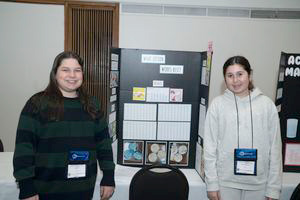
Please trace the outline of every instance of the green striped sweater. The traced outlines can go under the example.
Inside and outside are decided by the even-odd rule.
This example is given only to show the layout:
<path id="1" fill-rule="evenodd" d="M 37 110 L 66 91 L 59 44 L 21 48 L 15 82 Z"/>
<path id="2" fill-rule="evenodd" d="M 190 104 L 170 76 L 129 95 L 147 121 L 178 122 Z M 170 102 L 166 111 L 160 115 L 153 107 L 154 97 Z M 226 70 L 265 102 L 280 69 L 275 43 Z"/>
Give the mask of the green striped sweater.
<path id="1" fill-rule="evenodd" d="M 92 199 L 97 173 L 97 159 L 104 176 L 101 181 L 100 185 L 105 186 L 114 186 L 114 171 L 115 165 L 113 160 L 111 144 L 105 119 L 93 120 L 84 109 L 78 98 L 64 98 L 64 108 L 63 119 L 56 121 L 49 121 L 45 115 L 49 110 L 49 107 L 39 112 L 33 112 L 32 97 L 24 107 L 21 113 L 17 130 L 16 143 L 13 161 L 14 169 L 14 175 L 19 185 L 20 191 L 19 198 L 22 199 L 38 194 L 41 200 L 60 200 L 64 199 L 77 200 L 85 200 Z M 87 162 L 87 176 L 84 178 L 79 178 L 67 179 L 67 171 L 69 159 L 69 152 L 74 150 L 77 151 L 89 151 L 89 159 Z"/>

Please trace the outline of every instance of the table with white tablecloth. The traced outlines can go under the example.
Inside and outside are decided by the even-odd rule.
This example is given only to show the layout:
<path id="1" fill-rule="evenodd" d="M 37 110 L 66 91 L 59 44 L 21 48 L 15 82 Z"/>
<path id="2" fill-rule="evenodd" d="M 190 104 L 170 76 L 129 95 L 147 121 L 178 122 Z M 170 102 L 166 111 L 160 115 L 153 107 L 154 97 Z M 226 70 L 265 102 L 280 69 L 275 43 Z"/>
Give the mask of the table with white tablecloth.
<path id="1" fill-rule="evenodd" d="M 18 190 L 17 185 L 13 176 L 13 167 L 12 162 L 13 152 L 4 152 L 0 154 L 0 200 L 14 200 L 18 199 Z M 129 185 L 131 180 L 133 176 L 140 168 L 134 167 L 129 167 L 120 165 L 116 165 L 115 176 L 116 183 L 116 187 L 115 192 L 111 200 L 127 200 L 129 196 Z M 205 184 L 200 177 L 197 172 L 193 169 L 181 169 L 187 178 L 189 185 L 189 200 L 207 200 L 206 193 Z M 283 186 L 280 200 L 289 200 L 292 193 L 294 189 L 300 181 L 300 173 L 284 173 L 283 178 Z M 99 200 L 100 198 L 99 184 L 102 177 L 101 172 L 100 172 L 97 178 L 97 183 L 96 188 L 94 194 L 94 200 Z"/>

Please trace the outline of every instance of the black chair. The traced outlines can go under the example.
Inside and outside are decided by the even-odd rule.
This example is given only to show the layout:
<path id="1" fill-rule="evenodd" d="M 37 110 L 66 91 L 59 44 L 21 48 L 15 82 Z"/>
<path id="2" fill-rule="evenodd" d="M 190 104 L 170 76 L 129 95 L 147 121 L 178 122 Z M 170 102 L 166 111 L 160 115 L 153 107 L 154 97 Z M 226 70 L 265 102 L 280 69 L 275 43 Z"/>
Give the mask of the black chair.
<path id="1" fill-rule="evenodd" d="M 3 144 L 0 138 L 0 152 L 4 152 L 4 149 Z"/>
<path id="2" fill-rule="evenodd" d="M 300 182 L 298 185 L 294 190 L 290 199 L 291 200 L 299 200 L 300 198 Z"/>
<path id="3" fill-rule="evenodd" d="M 132 179 L 130 184 L 129 195 L 129 200 L 188 200 L 189 189 L 189 185 L 187 180 L 184 174 L 178 169 L 169 165 L 151 165 L 153 166 L 148 166 L 141 169 L 134 175 Z"/>

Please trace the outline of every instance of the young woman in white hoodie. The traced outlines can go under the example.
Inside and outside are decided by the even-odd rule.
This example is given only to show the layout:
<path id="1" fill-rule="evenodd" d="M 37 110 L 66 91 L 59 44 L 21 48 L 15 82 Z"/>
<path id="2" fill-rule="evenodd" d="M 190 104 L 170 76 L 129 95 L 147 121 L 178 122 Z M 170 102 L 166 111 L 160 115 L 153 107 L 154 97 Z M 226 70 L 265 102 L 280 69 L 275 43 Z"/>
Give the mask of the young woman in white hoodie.
<path id="1" fill-rule="evenodd" d="M 279 199 L 281 188 L 282 172 L 281 135 L 278 114 L 275 106 L 272 100 L 263 94 L 259 89 L 254 87 L 252 83 L 252 70 L 247 58 L 240 56 L 235 56 L 230 58 L 224 63 L 223 70 L 224 77 L 227 88 L 223 95 L 216 97 L 212 102 L 208 109 L 205 122 L 204 145 L 205 180 L 207 188 L 207 195 L 210 200 L 268 200 Z"/>

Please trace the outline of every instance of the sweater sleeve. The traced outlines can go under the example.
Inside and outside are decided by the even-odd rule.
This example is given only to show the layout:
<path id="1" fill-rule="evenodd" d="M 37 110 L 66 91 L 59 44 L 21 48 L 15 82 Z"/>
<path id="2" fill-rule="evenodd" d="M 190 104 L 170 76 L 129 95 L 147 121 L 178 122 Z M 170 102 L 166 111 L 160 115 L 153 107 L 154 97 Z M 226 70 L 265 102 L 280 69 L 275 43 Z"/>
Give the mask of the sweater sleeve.
<path id="1" fill-rule="evenodd" d="M 207 112 L 206 119 L 205 119 L 204 140 L 204 162 L 205 180 L 207 188 L 207 191 L 218 191 L 219 189 L 217 170 L 216 164 L 217 158 L 217 148 L 218 132 L 218 128 L 217 115 L 214 102 L 213 101 Z"/>
<path id="2" fill-rule="evenodd" d="M 266 196 L 269 197 L 276 199 L 279 199 L 281 189 L 282 185 L 282 148 L 281 137 L 279 121 L 278 114 L 276 109 L 274 105 L 272 105 L 271 117 L 268 119 L 270 119 L 269 126 L 270 135 L 272 136 L 271 141 L 270 159 L 269 164 L 269 172 L 268 176 L 266 192 Z"/>
<path id="3" fill-rule="evenodd" d="M 103 173 L 103 177 L 101 181 L 100 185 L 105 186 L 115 186 L 114 173 L 115 165 L 113 159 L 112 145 L 112 141 L 109 135 L 108 128 L 104 119 L 97 121 L 96 128 L 96 135 L 97 155 L 97 159 L 99 163 L 101 169 Z"/>
<path id="4" fill-rule="evenodd" d="M 28 198 L 37 194 L 33 182 L 35 175 L 35 158 L 36 134 L 39 125 L 38 121 L 33 113 L 33 105 L 29 100 L 24 107 L 21 113 L 18 124 L 16 138 L 14 154 L 13 159 L 13 165 L 14 169 L 13 173 L 15 178 L 18 183 L 20 191 L 19 196 L 20 199 Z"/>

